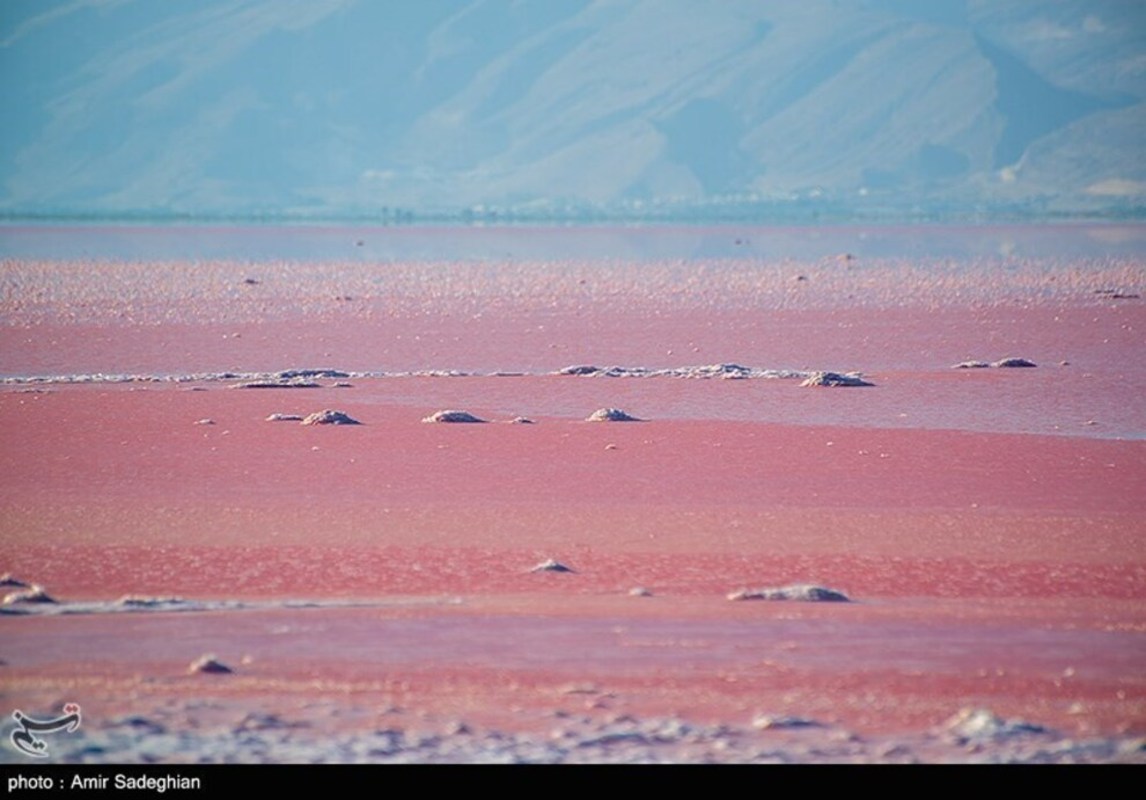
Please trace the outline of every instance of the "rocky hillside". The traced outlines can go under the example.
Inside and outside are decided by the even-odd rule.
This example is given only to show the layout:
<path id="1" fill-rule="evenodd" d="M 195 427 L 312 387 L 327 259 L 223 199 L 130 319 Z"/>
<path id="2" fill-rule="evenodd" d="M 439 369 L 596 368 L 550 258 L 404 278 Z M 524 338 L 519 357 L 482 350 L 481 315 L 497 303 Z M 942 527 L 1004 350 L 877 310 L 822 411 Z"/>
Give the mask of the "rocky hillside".
<path id="1" fill-rule="evenodd" d="M 928 0 L 804 0 L 769 4 L 752 0 L 559 0 L 426 0 L 415 3 L 366 0 L 90 0 L 78 2 L 6 1 L 0 11 L 0 92 L 9 115 L 0 131 L 0 210 L 8 214 L 367 215 L 438 212 L 472 215 L 743 214 L 823 207 L 842 213 L 966 215 L 1001 206 L 1052 214 L 1140 214 L 1146 194 L 1146 5 L 1115 0 Z"/>

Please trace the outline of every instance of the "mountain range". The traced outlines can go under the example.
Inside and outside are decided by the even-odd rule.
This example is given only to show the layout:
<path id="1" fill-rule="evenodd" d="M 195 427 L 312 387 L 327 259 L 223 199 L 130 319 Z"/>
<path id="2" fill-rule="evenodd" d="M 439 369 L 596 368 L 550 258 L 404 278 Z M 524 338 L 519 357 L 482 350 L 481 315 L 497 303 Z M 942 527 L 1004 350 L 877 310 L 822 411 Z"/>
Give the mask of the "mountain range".
<path id="1" fill-rule="evenodd" d="M 1037 216 L 1143 216 L 1146 195 L 1146 4 L 1119 0 L 782 0 L 63 0 L 6 0 L 0 7 L 0 92 L 7 114 L 0 132 L 0 214 L 19 216 L 336 217 L 399 219 L 417 214 L 468 219 L 816 215 L 963 218 L 1001 210 Z"/>

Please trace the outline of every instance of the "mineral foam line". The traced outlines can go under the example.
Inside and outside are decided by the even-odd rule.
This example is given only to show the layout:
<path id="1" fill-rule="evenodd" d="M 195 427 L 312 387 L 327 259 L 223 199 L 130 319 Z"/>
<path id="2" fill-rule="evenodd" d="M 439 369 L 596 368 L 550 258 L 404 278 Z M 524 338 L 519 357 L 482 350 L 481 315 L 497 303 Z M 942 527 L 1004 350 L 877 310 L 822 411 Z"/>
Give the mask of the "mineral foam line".
<path id="1" fill-rule="evenodd" d="M 435 369 L 400 371 L 347 371 L 332 369 L 291 369 L 274 372 L 209 372 L 178 374 L 160 374 L 91 373 L 37 376 L 7 376 L 0 379 L 0 384 L 9 385 L 232 382 L 237 386 L 316 388 L 318 380 L 427 377 L 463 378 L 468 377 L 520 377 L 563 376 L 587 378 L 650 378 L 661 377 L 705 379 L 807 379 L 818 373 L 813 370 L 774 369 L 746 367 L 734 363 L 670 368 L 658 368 L 579 365 L 546 372 L 503 371 L 474 371 L 450 369 Z"/>

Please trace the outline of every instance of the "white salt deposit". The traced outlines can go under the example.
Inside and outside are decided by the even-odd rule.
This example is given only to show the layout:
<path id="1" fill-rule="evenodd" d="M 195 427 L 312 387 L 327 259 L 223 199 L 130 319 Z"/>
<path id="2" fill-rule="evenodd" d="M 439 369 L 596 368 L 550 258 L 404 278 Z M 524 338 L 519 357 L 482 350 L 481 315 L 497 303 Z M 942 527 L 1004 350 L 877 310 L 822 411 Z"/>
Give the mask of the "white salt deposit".
<path id="1" fill-rule="evenodd" d="M 615 422 L 640 421 L 640 419 L 630 415 L 622 410 L 614 408 L 602 408 L 593 412 L 587 419 L 587 421 L 594 422 Z"/>
<path id="2" fill-rule="evenodd" d="M 345 413 L 341 411 L 327 409 L 322 411 L 311 414 L 301 421 L 301 425 L 358 425 L 362 423 L 354 419 Z"/>
<path id="3" fill-rule="evenodd" d="M 265 418 L 265 421 L 271 422 L 288 421 L 295 421 L 299 422 L 303 421 L 304 417 L 296 414 L 282 413 L 272 413 Z"/>
<path id="4" fill-rule="evenodd" d="M 738 590 L 726 596 L 732 601 L 755 600 L 784 601 L 789 600 L 815 602 L 850 602 L 850 598 L 841 592 L 818 585 L 796 584 L 783 587 Z"/>
<path id="5" fill-rule="evenodd" d="M 321 384 L 315 381 L 304 378 L 290 378 L 288 379 L 278 379 L 245 381 L 233 384 L 231 388 L 245 389 L 302 388 L 322 388 Z"/>
<path id="6" fill-rule="evenodd" d="M 875 385 L 865 380 L 857 373 L 839 373 L 822 371 L 816 372 L 801 383 L 801 387 L 816 387 L 820 386 L 833 387 L 865 387 Z"/>
<path id="7" fill-rule="evenodd" d="M 1028 368 L 1038 366 L 1033 362 L 1024 358 L 1008 357 L 995 362 L 990 366 L 998 368 Z"/>
<path id="8" fill-rule="evenodd" d="M 2 605 L 10 605 L 31 603 L 42 604 L 56 604 L 57 602 L 54 598 L 50 596 L 42 586 L 38 584 L 34 584 L 30 586 L 8 594 L 3 598 Z"/>
<path id="9" fill-rule="evenodd" d="M 1039 725 L 1020 720 L 1007 720 L 999 717 L 989 710 L 981 708 L 963 708 L 943 724 L 943 729 L 962 742 L 989 740 L 995 740 L 1017 736 L 1047 733 L 1047 729 Z"/>
<path id="10" fill-rule="evenodd" d="M 10 376 L 0 377 L 0 385 L 32 386 L 58 384 L 175 383 L 204 383 L 230 381 L 233 388 L 322 388 L 326 386 L 345 388 L 351 386 L 344 378 L 369 379 L 377 378 L 444 377 L 534 377 L 540 375 L 561 375 L 640 378 L 671 377 L 699 379 L 789 379 L 806 378 L 813 373 L 806 371 L 750 367 L 732 363 L 661 368 L 577 365 L 552 372 L 529 372 L 496 370 L 488 372 L 438 368 L 407 371 L 344 371 L 332 369 L 291 369 L 274 372 L 209 372 L 170 374 L 142 374 L 90 373 L 55 375 Z M 323 378 L 341 379 L 325 385 L 317 381 Z M 205 387 L 192 387 L 192 391 L 201 391 Z"/>
<path id="11" fill-rule="evenodd" d="M 473 415 L 466 411 L 458 410 L 441 410 L 421 420 L 427 423 L 484 423 L 486 421 Z"/>

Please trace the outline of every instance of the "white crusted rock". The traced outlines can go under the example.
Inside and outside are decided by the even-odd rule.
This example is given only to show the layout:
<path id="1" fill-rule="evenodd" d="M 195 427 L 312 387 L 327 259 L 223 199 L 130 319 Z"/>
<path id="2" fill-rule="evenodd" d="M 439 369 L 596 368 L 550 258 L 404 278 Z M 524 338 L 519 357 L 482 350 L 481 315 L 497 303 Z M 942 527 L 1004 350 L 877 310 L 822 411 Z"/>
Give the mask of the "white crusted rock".
<path id="1" fill-rule="evenodd" d="M 305 425 L 357 425 L 362 424 L 343 412 L 334 410 L 327 409 L 312 414 L 303 419 L 300 424 Z"/>
<path id="2" fill-rule="evenodd" d="M 486 421 L 466 411 L 458 410 L 441 410 L 421 420 L 427 423 L 483 423 Z"/>
<path id="3" fill-rule="evenodd" d="M 801 383 L 801 387 L 817 387 L 821 386 L 832 387 L 866 387 L 875 385 L 865 380 L 858 373 L 847 373 L 843 374 L 833 372 L 822 371 L 816 372 Z"/>
<path id="4" fill-rule="evenodd" d="M 769 600 L 782 601 L 787 600 L 813 602 L 851 602 L 849 598 L 843 593 L 823 586 L 806 584 L 796 584 L 783 587 L 778 587 L 754 589 L 742 589 L 727 595 L 729 600 Z"/>
<path id="5" fill-rule="evenodd" d="M 594 422 L 617 422 L 642 421 L 638 418 L 630 415 L 622 410 L 614 408 L 602 408 L 593 412 L 587 419 L 587 421 Z"/>

